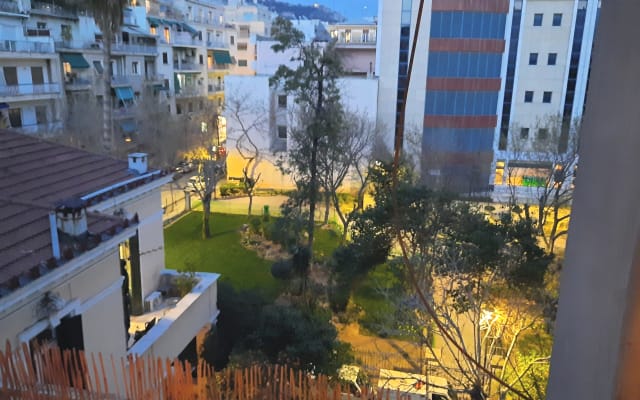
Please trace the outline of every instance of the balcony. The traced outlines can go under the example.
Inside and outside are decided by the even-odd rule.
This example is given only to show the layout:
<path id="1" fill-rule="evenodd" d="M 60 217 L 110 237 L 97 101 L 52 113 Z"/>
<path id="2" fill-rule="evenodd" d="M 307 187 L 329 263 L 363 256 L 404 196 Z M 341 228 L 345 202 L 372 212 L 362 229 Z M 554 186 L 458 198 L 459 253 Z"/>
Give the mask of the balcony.
<path id="1" fill-rule="evenodd" d="M 144 82 L 148 84 L 159 84 L 157 83 L 163 84 L 167 78 L 166 76 L 158 74 L 149 74 L 144 77 Z"/>
<path id="2" fill-rule="evenodd" d="M 37 134 L 44 135 L 49 134 L 56 133 L 61 131 L 63 127 L 62 121 L 50 121 L 52 122 L 47 122 L 30 125 L 24 125 L 20 127 L 14 129 L 18 130 L 23 133 L 28 134 Z"/>
<path id="3" fill-rule="evenodd" d="M 210 93 L 214 93 L 224 91 L 224 84 L 219 84 L 215 83 L 217 84 L 209 84 L 208 87 L 208 92 Z"/>
<path id="4" fill-rule="evenodd" d="M 65 79 L 64 86 L 66 91 L 83 91 L 91 89 L 94 84 L 93 80 L 85 78 L 74 76 L 70 76 Z"/>
<path id="5" fill-rule="evenodd" d="M 0 96 L 22 96 L 41 95 L 60 94 L 60 83 L 44 83 L 42 84 L 30 84 L 8 85 L 0 85 Z"/>
<path id="6" fill-rule="evenodd" d="M 188 85 L 177 89 L 175 95 L 177 98 L 198 97 L 203 96 L 203 93 L 199 86 L 192 85 Z"/>
<path id="7" fill-rule="evenodd" d="M 214 49 L 219 49 L 223 48 L 224 49 L 228 48 L 228 46 L 224 41 L 220 40 L 210 40 L 206 42 L 206 44 L 207 48 Z"/>
<path id="8" fill-rule="evenodd" d="M 142 83 L 143 79 L 143 75 L 114 75 L 111 79 L 111 87 L 128 86 L 135 86 L 139 87 Z"/>
<path id="9" fill-rule="evenodd" d="M 158 51 L 156 46 L 135 44 L 121 43 L 112 43 L 112 53 L 121 53 L 144 54 L 157 55 Z"/>
<path id="10" fill-rule="evenodd" d="M 177 71 L 194 71 L 201 72 L 201 71 L 203 67 L 204 66 L 190 62 L 178 62 L 174 61 L 173 68 Z"/>
<path id="11" fill-rule="evenodd" d="M 0 12 L 16 14 L 21 14 L 25 17 L 29 16 L 28 15 L 27 12 L 21 9 L 21 8 L 16 1 L 12 0 L 0 0 Z"/>
<path id="12" fill-rule="evenodd" d="M 186 32 L 173 32 L 171 42 L 174 46 L 178 47 L 182 46 L 197 47 L 202 44 L 202 40 L 193 37 L 190 33 Z"/>
<path id="13" fill-rule="evenodd" d="M 188 342 L 194 337 L 209 323 L 215 321 L 219 312 L 217 305 L 217 281 L 220 275 L 209 273 L 196 273 L 194 277 L 197 281 L 196 285 L 187 293 L 181 297 L 171 287 L 175 287 L 179 274 L 175 271 L 165 270 L 161 276 L 158 290 L 147 297 L 146 304 L 149 310 L 143 315 L 131 317 L 131 328 L 133 340 L 137 331 L 141 336 L 129 349 L 129 354 L 140 356 L 152 356 L 156 358 L 169 359 L 175 359 Z"/>
<path id="14" fill-rule="evenodd" d="M 20 41 L 10 40 L 0 40 L 0 52 L 4 51 L 5 52 L 32 53 L 54 53 L 54 47 L 52 43 L 44 42 Z"/>
<path id="15" fill-rule="evenodd" d="M 48 29 L 34 28 L 26 28 L 24 32 L 24 35 L 28 37 L 50 37 L 51 35 L 50 30 Z"/>
<path id="16" fill-rule="evenodd" d="M 67 8 L 51 3 L 35 1 L 31 1 L 31 14 L 39 15 L 52 16 L 70 19 L 74 20 L 78 19 L 78 12 L 75 10 Z"/>
<path id="17" fill-rule="evenodd" d="M 376 41 L 375 37 L 371 38 L 364 37 L 366 38 L 353 38 L 347 41 L 345 38 L 339 38 L 336 42 L 336 46 L 341 47 L 349 47 L 374 48 L 376 45 Z"/>

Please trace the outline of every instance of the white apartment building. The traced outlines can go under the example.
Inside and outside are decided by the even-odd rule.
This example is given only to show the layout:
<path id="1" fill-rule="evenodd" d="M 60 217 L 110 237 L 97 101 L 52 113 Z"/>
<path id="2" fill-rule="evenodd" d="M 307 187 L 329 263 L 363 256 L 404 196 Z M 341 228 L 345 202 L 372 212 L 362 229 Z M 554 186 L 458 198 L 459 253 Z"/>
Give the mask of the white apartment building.
<path id="1" fill-rule="evenodd" d="M 523 137 L 526 149 L 536 148 L 530 144 L 548 138 L 541 124 L 554 118 L 567 123 L 580 117 L 584 106 L 590 56 L 599 4 L 598 0 L 481 0 L 462 4 L 453 0 L 434 0 L 424 9 L 420 29 L 409 90 L 404 101 L 410 53 L 417 20 L 418 0 L 382 0 L 379 7 L 378 24 L 378 46 L 376 68 L 380 78 L 380 89 L 378 99 L 378 122 L 389 130 L 388 146 L 404 146 L 406 151 L 417 155 L 423 179 L 428 183 L 447 187 L 465 193 L 492 192 L 500 201 L 508 184 L 504 170 L 510 166 L 518 168 L 519 179 L 511 180 L 511 185 L 528 185 L 537 180 L 528 177 L 541 176 L 543 169 L 548 173 L 553 167 L 549 165 L 533 166 L 530 161 L 540 157 L 522 149 Z M 415 136 L 422 144 L 420 148 L 407 148 L 407 139 L 396 136 L 399 110 L 405 108 L 404 134 Z"/>
<path id="2" fill-rule="evenodd" d="M 230 0 L 225 10 L 225 20 L 234 26 L 236 32 L 229 35 L 229 47 L 231 54 L 235 61 L 230 71 L 231 75 L 257 75 L 255 62 L 258 58 L 256 47 L 257 38 L 261 36 L 271 37 L 271 22 L 274 18 L 273 14 L 263 5 L 256 3 L 254 4 L 246 3 L 242 0 Z"/>
<path id="3" fill-rule="evenodd" d="M 331 39 L 336 40 L 336 47 L 341 57 L 342 64 L 346 74 L 353 75 L 358 75 L 375 76 L 376 48 L 377 39 L 376 35 L 377 31 L 377 25 L 372 23 L 370 24 L 342 23 L 344 24 L 331 24 L 327 26 Z"/>

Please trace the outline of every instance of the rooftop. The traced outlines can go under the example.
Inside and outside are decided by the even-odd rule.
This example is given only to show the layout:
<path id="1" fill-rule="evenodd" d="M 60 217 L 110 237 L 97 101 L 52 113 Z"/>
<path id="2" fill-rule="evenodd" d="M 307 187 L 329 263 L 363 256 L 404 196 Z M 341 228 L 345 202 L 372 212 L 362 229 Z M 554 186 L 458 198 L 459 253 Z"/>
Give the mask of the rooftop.
<path id="1" fill-rule="evenodd" d="M 77 237 L 68 237 L 58 229 L 60 252 L 58 259 L 54 256 L 50 214 L 64 201 L 75 199 L 81 202 L 82 207 L 95 204 L 144 184 L 164 174 L 158 171 L 141 174 L 129 169 L 128 162 L 48 142 L 38 138 L 0 129 L 0 297 L 28 283 L 112 236 L 133 223 L 137 223 L 137 218 L 128 219 L 87 211 L 87 233 Z"/>

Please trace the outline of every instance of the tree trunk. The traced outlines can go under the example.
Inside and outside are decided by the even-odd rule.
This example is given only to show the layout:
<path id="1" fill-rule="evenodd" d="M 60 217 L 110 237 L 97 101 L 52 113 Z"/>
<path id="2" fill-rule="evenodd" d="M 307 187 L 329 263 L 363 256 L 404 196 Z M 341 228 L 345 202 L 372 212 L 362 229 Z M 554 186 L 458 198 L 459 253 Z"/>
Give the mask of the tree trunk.
<path id="1" fill-rule="evenodd" d="M 113 33 L 110 25 L 105 29 L 103 41 L 104 39 L 103 54 L 104 64 L 103 72 L 104 76 L 103 99 L 103 137 L 102 139 L 103 149 L 106 154 L 112 154 L 113 148 L 112 119 L 111 86 L 111 78 L 112 74 L 111 61 L 111 50 Z"/>
<path id="2" fill-rule="evenodd" d="M 331 205 L 331 200 L 329 191 L 325 191 L 324 196 L 325 208 L 324 219 L 323 223 L 326 225 L 329 221 L 329 213 Z"/>
<path id="3" fill-rule="evenodd" d="M 202 200 L 203 207 L 202 234 L 202 239 L 206 239 L 211 237 L 210 227 L 209 225 L 210 213 L 211 197 L 212 197 L 211 193 L 207 193 Z"/>
<path id="4" fill-rule="evenodd" d="M 249 198 L 248 211 L 248 216 L 250 216 L 252 215 L 252 211 L 253 195 L 252 191 L 250 191 L 247 193 Z"/>

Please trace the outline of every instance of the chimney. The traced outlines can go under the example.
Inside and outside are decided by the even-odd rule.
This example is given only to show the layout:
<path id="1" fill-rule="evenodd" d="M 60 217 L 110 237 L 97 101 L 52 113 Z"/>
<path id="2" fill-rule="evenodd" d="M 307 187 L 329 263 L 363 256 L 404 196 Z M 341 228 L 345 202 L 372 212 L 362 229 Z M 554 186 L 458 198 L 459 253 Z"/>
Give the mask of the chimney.
<path id="1" fill-rule="evenodd" d="M 143 174 L 147 172 L 148 166 L 148 155 L 145 153 L 132 153 L 128 155 L 128 168 L 135 171 L 139 174 Z"/>
<path id="2" fill-rule="evenodd" d="M 57 205 L 55 212 L 57 229 L 66 234 L 75 237 L 85 234 L 88 230 L 87 223 L 86 211 L 84 202 L 78 198 L 65 200 Z"/>

